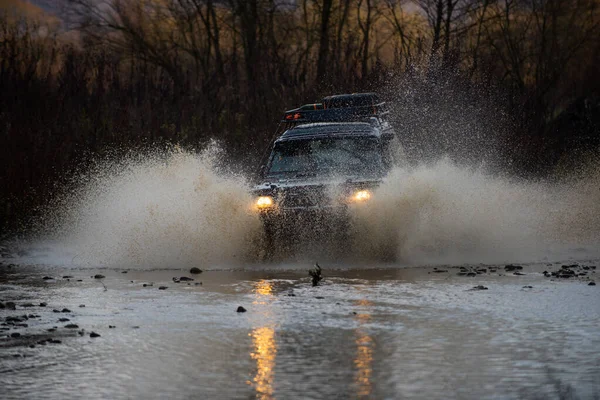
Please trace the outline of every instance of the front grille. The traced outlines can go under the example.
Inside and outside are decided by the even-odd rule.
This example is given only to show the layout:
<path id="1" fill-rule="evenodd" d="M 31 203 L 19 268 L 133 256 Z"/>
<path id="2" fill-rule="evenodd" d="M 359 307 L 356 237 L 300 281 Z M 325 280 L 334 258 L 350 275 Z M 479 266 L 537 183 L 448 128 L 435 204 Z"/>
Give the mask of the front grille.
<path id="1" fill-rule="evenodd" d="M 329 204 L 331 201 L 321 186 L 316 188 L 287 190 L 281 193 L 280 207 L 285 208 L 304 208 L 325 206 Z"/>

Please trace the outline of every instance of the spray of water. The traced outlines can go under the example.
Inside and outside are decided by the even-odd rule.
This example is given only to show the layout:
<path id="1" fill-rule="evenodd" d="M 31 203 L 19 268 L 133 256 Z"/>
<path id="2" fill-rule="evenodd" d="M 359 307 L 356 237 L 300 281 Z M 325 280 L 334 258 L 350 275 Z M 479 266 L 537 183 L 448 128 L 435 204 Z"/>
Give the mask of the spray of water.
<path id="1" fill-rule="evenodd" d="M 520 182 L 491 175 L 480 169 L 459 166 L 446 158 L 431 164 L 394 170 L 379 189 L 369 206 L 355 209 L 355 226 L 361 239 L 357 241 L 361 253 L 372 257 L 387 251 L 405 264 L 530 262 L 545 260 L 561 260 L 573 256 L 580 258 L 597 257 L 600 246 L 600 173 L 596 171 L 582 179 L 563 182 L 543 183 Z"/>
<path id="2" fill-rule="evenodd" d="M 210 146 L 199 154 L 176 149 L 152 154 L 146 157 L 129 157 L 115 161 L 101 163 L 84 177 L 80 178 L 83 183 L 63 200 L 60 206 L 49 211 L 52 216 L 50 234 L 45 243 L 52 242 L 52 255 L 42 261 L 48 263 L 64 263 L 76 265 L 139 268 L 175 268 L 241 262 L 249 253 L 260 222 L 250 208 L 251 202 L 247 183 L 243 178 L 219 173 L 217 162 L 221 152 L 214 146 Z"/>

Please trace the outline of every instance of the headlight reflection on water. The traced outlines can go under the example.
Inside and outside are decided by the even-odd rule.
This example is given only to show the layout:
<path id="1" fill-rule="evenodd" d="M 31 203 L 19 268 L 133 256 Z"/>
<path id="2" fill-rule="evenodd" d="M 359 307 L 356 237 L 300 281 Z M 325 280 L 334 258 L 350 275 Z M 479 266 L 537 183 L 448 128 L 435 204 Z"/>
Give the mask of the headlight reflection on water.
<path id="1" fill-rule="evenodd" d="M 253 378 L 248 384 L 253 385 L 255 389 L 257 399 L 266 400 L 274 399 L 273 392 L 274 369 L 277 350 L 277 345 L 275 337 L 275 329 L 271 326 L 263 326 L 255 328 L 249 334 L 252 338 L 252 351 L 249 356 L 256 362 L 256 373 Z M 254 291 L 256 294 L 256 299 L 252 304 L 261 305 L 266 305 L 268 298 L 273 296 L 273 287 L 271 282 L 266 280 L 261 280 L 256 283 Z"/>

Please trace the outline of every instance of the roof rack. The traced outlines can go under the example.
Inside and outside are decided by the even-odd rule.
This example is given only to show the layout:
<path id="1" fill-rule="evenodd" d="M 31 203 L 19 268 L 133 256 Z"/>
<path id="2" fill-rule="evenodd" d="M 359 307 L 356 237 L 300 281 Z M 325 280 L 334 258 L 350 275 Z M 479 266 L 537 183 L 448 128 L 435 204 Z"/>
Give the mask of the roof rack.
<path id="1" fill-rule="evenodd" d="M 294 109 L 286 111 L 281 122 L 287 123 L 291 122 L 297 124 L 301 123 L 322 122 L 365 122 L 371 117 L 382 117 L 389 114 L 385 102 L 381 102 L 376 104 L 371 105 L 337 108 L 324 108 L 323 104 L 319 103 L 311 105 L 307 105 Z"/>

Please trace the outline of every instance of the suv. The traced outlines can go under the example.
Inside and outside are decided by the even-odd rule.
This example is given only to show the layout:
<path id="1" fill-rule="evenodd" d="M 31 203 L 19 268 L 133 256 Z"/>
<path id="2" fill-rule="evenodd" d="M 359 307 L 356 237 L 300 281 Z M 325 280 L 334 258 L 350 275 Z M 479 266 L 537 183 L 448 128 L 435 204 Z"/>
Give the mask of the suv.
<path id="1" fill-rule="evenodd" d="M 398 145 L 395 133 L 386 119 L 385 103 L 379 102 L 376 93 L 328 96 L 320 103 L 305 105 L 296 109 L 285 112 L 282 122 L 283 132 L 273 143 L 270 153 L 260 168 L 259 183 L 254 187 L 255 209 L 259 213 L 264 226 L 267 255 L 271 255 L 275 248 L 289 244 L 295 238 L 316 239 L 320 242 L 326 239 L 335 239 L 342 244 L 349 243 L 350 224 L 351 220 L 350 209 L 355 206 L 365 206 L 392 166 Z"/>

